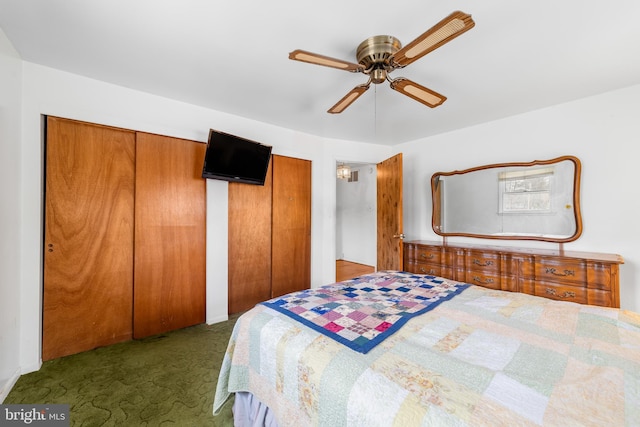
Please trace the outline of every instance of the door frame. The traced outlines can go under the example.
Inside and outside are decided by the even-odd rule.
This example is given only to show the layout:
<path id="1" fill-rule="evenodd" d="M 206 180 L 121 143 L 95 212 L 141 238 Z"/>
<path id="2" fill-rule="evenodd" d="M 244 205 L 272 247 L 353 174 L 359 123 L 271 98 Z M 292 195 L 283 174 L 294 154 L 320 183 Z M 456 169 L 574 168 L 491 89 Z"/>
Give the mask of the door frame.
<path id="1" fill-rule="evenodd" d="M 334 170 L 341 163 L 364 165 L 372 167 L 376 166 L 376 179 L 378 183 L 376 187 L 376 222 L 378 222 L 380 211 L 380 206 L 378 206 L 377 196 L 379 182 L 380 178 L 377 169 L 380 164 L 397 156 L 400 156 L 400 160 L 402 160 L 402 153 L 399 153 L 380 162 L 374 162 L 350 161 L 336 158 L 335 161 Z M 402 224 L 403 220 L 402 203 L 400 203 L 398 216 L 400 224 L 400 228 L 396 230 L 391 234 L 396 235 L 400 235 L 399 241 L 398 258 L 396 266 L 398 270 L 401 270 L 403 266 L 402 253 L 402 236 L 404 238 Z M 338 260 L 337 242 L 337 238 L 334 242 L 334 262 Z M 400 200 L 402 200 L 402 172 L 400 174 Z M 378 264 L 381 254 L 377 253 L 376 270 L 380 270 Z M 336 212 L 338 207 L 337 191 L 336 190 L 335 199 Z M 376 234 L 376 252 L 380 251 L 378 244 L 378 237 Z M 337 219 L 334 225 L 334 232 L 337 237 Z M 400 161 L 400 170 L 402 171 L 402 161 Z M 335 172 L 333 176 L 335 177 Z"/>

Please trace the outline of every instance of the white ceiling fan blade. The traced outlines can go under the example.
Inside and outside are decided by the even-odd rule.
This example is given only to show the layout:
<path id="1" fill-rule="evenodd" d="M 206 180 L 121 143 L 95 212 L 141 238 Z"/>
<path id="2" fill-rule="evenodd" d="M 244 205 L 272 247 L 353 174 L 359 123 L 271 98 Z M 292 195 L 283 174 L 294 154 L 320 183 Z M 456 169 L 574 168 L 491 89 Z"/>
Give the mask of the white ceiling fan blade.
<path id="1" fill-rule="evenodd" d="M 357 86 L 348 93 L 339 101 L 332 107 L 326 112 L 334 114 L 340 113 L 350 105 L 369 88 L 368 84 Z"/>
<path id="2" fill-rule="evenodd" d="M 353 72 L 361 72 L 365 69 L 361 65 L 322 55 L 298 49 L 289 53 L 289 59 L 335 68 Z"/>
<path id="3" fill-rule="evenodd" d="M 390 81 L 391 88 L 415 100 L 432 108 L 436 107 L 442 104 L 447 98 L 440 94 L 405 78 L 398 78 Z"/>
<path id="4" fill-rule="evenodd" d="M 464 13 L 460 11 L 456 11 L 451 14 L 414 40 L 399 50 L 390 57 L 389 61 L 395 68 L 401 68 L 413 62 L 446 43 L 474 27 L 475 23 L 469 14 Z"/>

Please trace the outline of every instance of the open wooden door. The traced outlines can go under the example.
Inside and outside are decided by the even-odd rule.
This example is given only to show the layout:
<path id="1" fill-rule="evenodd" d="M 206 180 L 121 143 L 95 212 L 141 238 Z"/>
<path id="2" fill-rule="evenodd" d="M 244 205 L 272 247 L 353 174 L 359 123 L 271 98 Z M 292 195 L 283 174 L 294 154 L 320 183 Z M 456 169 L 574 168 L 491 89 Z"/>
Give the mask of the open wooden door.
<path id="1" fill-rule="evenodd" d="M 402 163 L 402 152 L 382 162 L 377 165 L 377 270 L 403 270 L 403 252 L 402 248 L 403 230 L 403 213 L 402 178 L 403 174 Z"/>

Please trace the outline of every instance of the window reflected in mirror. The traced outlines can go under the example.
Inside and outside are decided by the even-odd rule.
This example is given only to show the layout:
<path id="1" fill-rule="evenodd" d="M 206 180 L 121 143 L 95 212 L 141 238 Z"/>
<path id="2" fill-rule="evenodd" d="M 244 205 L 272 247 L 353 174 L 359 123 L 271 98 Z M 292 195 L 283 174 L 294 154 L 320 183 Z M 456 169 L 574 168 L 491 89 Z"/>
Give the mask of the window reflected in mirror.
<path id="1" fill-rule="evenodd" d="M 520 239 L 565 242 L 577 239 L 581 233 L 582 228 L 579 205 L 580 161 L 572 156 L 564 156 L 556 159 L 523 163 L 507 163 L 482 166 L 460 171 L 435 173 L 432 178 L 433 217 L 433 230 L 441 236 L 462 236 L 503 239 Z"/>

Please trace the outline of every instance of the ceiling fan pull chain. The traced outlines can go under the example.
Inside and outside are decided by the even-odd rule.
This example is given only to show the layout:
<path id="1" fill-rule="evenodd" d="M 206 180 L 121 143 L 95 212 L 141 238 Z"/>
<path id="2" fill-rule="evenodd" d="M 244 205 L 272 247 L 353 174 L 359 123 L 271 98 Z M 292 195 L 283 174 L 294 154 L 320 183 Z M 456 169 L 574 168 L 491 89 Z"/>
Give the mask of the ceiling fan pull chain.
<path id="1" fill-rule="evenodd" d="M 374 140 L 377 140 L 377 86 L 375 86 L 374 89 Z"/>

